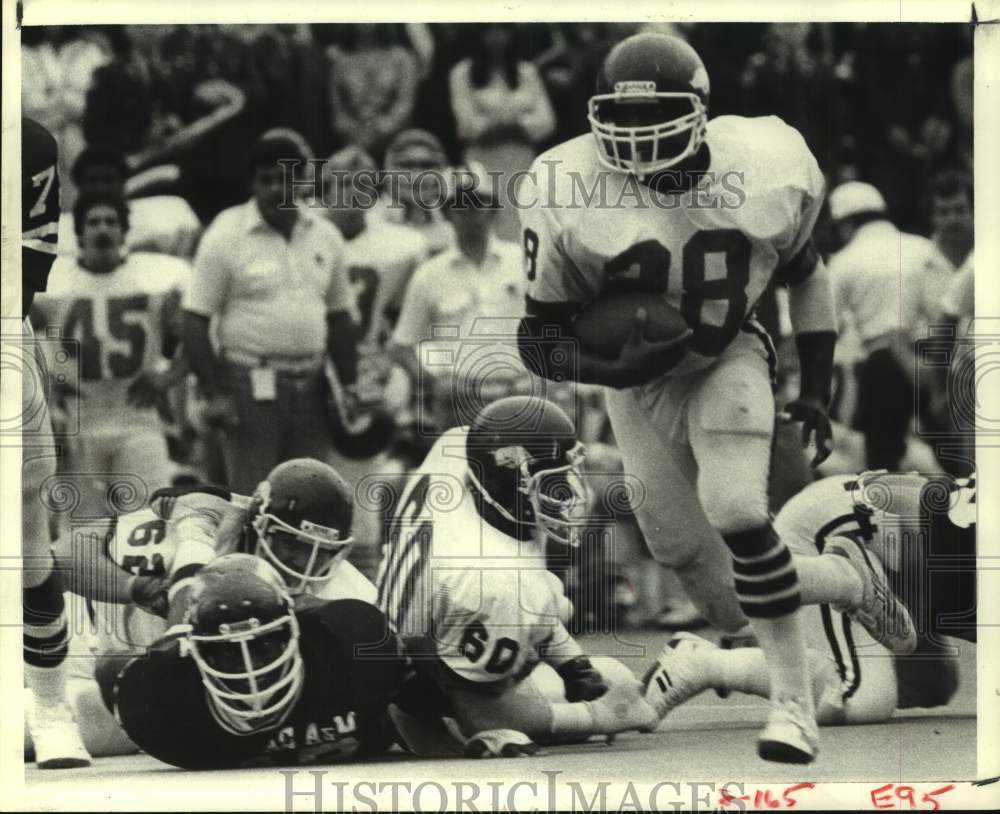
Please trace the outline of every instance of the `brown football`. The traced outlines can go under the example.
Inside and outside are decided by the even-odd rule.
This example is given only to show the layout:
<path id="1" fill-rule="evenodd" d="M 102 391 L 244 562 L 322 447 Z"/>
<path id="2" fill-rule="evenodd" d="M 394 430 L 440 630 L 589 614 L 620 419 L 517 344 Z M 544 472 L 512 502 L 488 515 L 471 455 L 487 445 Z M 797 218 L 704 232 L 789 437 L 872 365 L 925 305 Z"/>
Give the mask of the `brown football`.
<path id="1" fill-rule="evenodd" d="M 583 349 L 607 358 L 616 358 L 630 334 L 637 310 L 641 307 L 647 311 L 646 338 L 651 341 L 667 341 L 684 333 L 688 326 L 680 311 L 669 304 L 661 295 L 637 290 L 618 290 L 603 293 L 588 304 L 578 313 L 573 322 L 573 332 Z"/>

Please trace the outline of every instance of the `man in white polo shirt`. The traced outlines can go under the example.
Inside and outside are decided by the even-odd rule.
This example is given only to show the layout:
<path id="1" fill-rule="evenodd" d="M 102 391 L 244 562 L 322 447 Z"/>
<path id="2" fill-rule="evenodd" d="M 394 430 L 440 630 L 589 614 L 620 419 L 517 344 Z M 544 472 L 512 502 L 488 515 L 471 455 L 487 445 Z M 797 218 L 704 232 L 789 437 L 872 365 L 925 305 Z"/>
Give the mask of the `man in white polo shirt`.
<path id="1" fill-rule="evenodd" d="M 853 180 L 834 189 L 829 196 L 830 213 L 845 246 L 830 258 L 829 269 L 835 288 L 842 337 L 853 332 L 860 346 L 860 357 L 856 366 L 857 390 L 856 426 L 866 437 L 866 468 L 896 470 L 906 450 L 906 438 L 915 412 L 916 394 L 913 378 L 913 342 L 927 335 L 927 328 L 938 319 L 941 300 L 951 280 L 951 265 L 928 238 L 901 232 L 889 220 L 884 199 L 874 186 Z"/>
<path id="2" fill-rule="evenodd" d="M 230 486 L 239 493 L 249 493 L 277 463 L 300 456 L 329 460 L 332 452 L 324 363 L 328 353 L 341 382 L 350 390 L 356 381 L 356 333 L 351 314 L 351 294 L 344 262 L 344 240 L 331 222 L 293 204 L 293 168 L 279 163 L 282 159 L 303 160 L 298 145 L 288 138 L 268 137 L 257 142 L 251 156 L 252 199 L 222 212 L 207 229 L 195 257 L 195 268 L 185 316 L 185 346 L 207 402 L 206 420 L 224 428 L 223 446 Z"/>
<path id="3" fill-rule="evenodd" d="M 479 176 L 467 170 L 454 171 L 445 204 L 445 213 L 455 229 L 456 244 L 419 266 L 410 281 L 392 339 L 393 356 L 417 381 L 421 398 L 420 432 L 428 434 L 469 423 L 484 405 L 500 397 L 531 391 L 530 374 L 524 369 L 517 350 L 515 336 L 524 296 L 523 259 L 518 245 L 498 239 L 493 231 L 497 205 Z"/>

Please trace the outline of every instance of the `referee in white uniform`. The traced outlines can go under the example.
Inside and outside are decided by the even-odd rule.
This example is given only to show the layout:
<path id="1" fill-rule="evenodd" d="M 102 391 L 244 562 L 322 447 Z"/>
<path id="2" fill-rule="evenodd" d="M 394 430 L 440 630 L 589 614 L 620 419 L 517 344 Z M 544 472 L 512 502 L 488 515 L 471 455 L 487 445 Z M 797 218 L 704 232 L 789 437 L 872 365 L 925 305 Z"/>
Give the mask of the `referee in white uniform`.
<path id="1" fill-rule="evenodd" d="M 834 189 L 829 196 L 830 212 L 844 245 L 830 260 L 829 268 L 835 289 L 842 336 L 854 331 L 862 350 L 855 370 L 857 378 L 857 406 L 854 425 L 865 435 L 867 468 L 897 470 L 906 449 L 906 439 L 918 399 L 914 378 L 914 341 L 927 335 L 927 327 L 939 319 L 941 300 L 951 281 L 951 265 L 928 238 L 901 232 L 890 222 L 883 197 L 874 186 L 853 180 Z"/>

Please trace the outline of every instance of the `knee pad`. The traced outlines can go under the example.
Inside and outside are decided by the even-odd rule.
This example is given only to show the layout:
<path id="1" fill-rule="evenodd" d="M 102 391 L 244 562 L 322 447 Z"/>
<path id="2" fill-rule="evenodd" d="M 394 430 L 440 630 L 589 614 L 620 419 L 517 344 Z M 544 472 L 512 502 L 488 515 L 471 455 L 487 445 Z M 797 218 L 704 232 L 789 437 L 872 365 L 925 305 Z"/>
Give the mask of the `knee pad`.
<path id="1" fill-rule="evenodd" d="M 798 609 L 801 603 L 797 573 L 789 550 L 774 531 L 772 525 L 768 524 L 753 530 L 723 535 L 732 554 L 736 593 L 742 610 L 750 618 L 768 619 L 786 615 Z"/>

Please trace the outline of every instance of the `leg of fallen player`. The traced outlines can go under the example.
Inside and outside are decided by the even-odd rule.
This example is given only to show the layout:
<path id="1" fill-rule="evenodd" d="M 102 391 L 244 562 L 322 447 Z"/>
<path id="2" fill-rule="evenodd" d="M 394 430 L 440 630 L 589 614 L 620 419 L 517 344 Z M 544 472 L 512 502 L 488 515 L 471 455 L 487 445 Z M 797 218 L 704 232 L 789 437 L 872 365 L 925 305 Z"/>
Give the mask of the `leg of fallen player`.
<path id="1" fill-rule="evenodd" d="M 850 612 L 875 640 L 897 655 L 904 655 L 913 651 L 917 643 L 917 634 L 909 614 L 902 602 L 887 585 L 885 572 L 876 556 L 854 540 L 844 536 L 834 536 L 827 540 L 824 552 L 818 556 L 798 558 L 796 562 L 803 604 L 829 604 L 839 611 Z"/>
<path id="2" fill-rule="evenodd" d="M 722 650 L 711 642 L 694 635 L 681 633 L 675 636 L 651 669 L 652 680 L 656 680 L 657 673 L 670 675 L 667 703 L 660 709 L 665 714 L 705 690 L 714 690 L 721 698 L 736 692 L 767 699 L 772 697 L 771 681 L 765 654 L 759 647 Z M 811 647 L 806 651 L 812 693 L 816 699 L 816 722 L 822 726 L 873 723 L 887 720 L 896 708 L 899 692 L 893 662 L 883 650 L 873 658 L 865 658 L 856 675 L 842 677 L 832 655 Z"/>

